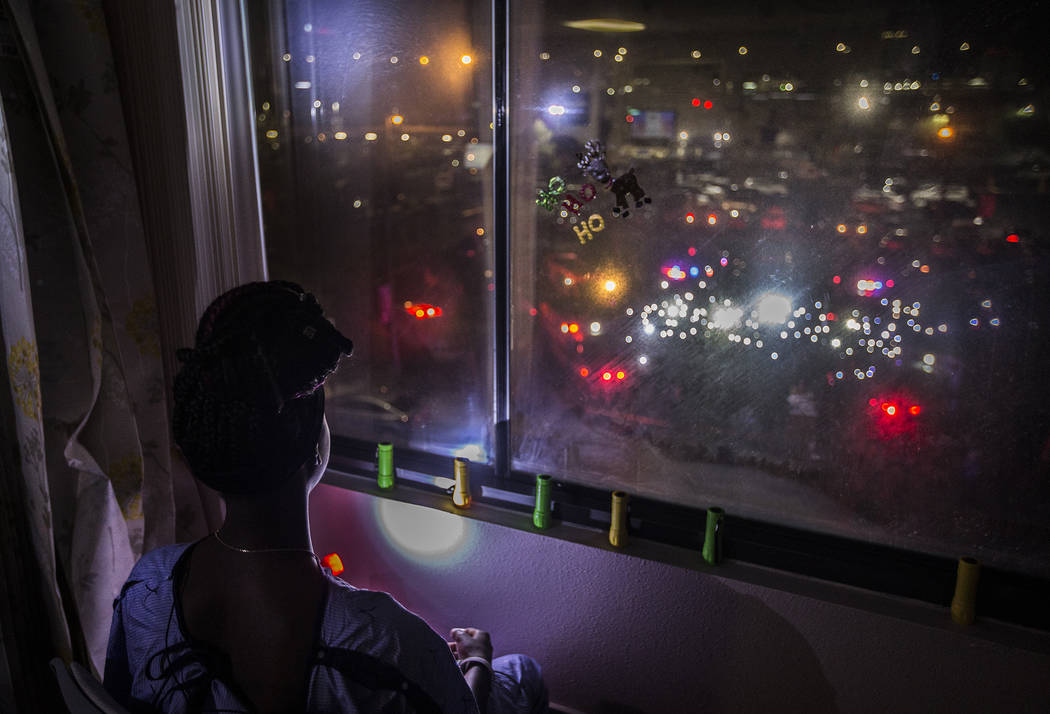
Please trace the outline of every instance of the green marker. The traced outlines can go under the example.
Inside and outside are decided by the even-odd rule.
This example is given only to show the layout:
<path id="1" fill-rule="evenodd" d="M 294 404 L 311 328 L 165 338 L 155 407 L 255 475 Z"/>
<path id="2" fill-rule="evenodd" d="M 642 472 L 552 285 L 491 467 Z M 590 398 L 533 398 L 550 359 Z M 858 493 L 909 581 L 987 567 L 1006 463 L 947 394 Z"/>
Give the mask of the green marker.
<path id="1" fill-rule="evenodd" d="M 394 485 L 393 452 L 392 443 L 388 442 L 380 442 L 377 448 L 377 479 L 379 488 L 384 489 L 391 489 Z"/>
<path id="2" fill-rule="evenodd" d="M 538 474 L 536 478 L 535 505 L 533 515 L 533 523 L 536 528 L 541 529 L 545 529 L 550 526 L 551 512 L 550 475 L 544 474 Z"/>
<path id="3" fill-rule="evenodd" d="M 714 565 L 719 563 L 722 559 L 722 530 L 725 511 L 720 507 L 712 507 L 707 510 L 705 536 L 702 551 L 702 557 L 708 563 Z"/>

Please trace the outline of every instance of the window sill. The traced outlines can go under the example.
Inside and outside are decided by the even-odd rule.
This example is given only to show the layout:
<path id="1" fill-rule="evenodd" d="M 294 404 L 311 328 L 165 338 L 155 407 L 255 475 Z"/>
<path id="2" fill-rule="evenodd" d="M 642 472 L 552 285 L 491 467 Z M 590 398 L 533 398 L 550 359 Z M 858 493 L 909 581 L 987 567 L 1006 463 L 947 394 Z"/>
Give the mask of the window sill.
<path id="1" fill-rule="evenodd" d="M 715 566 L 707 564 L 697 551 L 632 535 L 624 547 L 614 547 L 609 542 L 607 529 L 553 519 L 551 527 L 542 531 L 534 527 L 529 516 L 511 502 L 505 507 L 506 499 L 522 500 L 524 496 L 486 486 L 474 487 L 476 496 L 471 506 L 465 509 L 454 506 L 449 496 L 433 484 L 434 478 L 420 472 L 398 467 L 397 485 L 390 489 L 380 489 L 377 484 L 373 465 L 366 461 L 334 455 L 323 483 L 368 495 L 435 509 L 480 522 L 501 526 L 541 537 L 552 538 L 752 585 L 771 589 L 905 621 L 923 626 L 1042 654 L 1050 654 L 1050 632 L 983 616 L 970 626 L 958 625 L 951 620 L 947 602 L 942 606 L 916 599 L 881 592 L 730 558 Z"/>

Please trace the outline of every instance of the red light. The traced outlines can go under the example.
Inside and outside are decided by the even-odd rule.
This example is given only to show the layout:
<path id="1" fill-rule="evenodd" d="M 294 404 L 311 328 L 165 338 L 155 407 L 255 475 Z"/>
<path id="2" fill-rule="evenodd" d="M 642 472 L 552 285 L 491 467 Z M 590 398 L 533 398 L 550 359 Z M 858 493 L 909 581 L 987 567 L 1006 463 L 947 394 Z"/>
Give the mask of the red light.
<path id="1" fill-rule="evenodd" d="M 535 308 L 530 308 L 529 312 L 530 316 L 535 316 L 538 314 L 538 310 Z"/>
<path id="2" fill-rule="evenodd" d="M 841 278 L 839 275 L 835 275 L 832 279 L 833 284 L 837 284 L 836 285 L 841 283 Z"/>
<path id="3" fill-rule="evenodd" d="M 344 572 L 344 567 L 340 557 L 338 554 L 333 552 L 323 557 L 321 562 L 330 569 L 333 575 L 337 576 Z"/>
<path id="4" fill-rule="evenodd" d="M 690 247 L 688 250 L 688 255 L 691 256 L 695 256 L 697 251 L 695 247 Z"/>
<path id="5" fill-rule="evenodd" d="M 716 214 L 712 213 L 707 215 L 707 221 L 709 225 L 715 225 L 717 222 L 717 218 Z"/>
<path id="6" fill-rule="evenodd" d="M 870 406 L 875 406 L 878 404 L 878 400 L 872 397 L 869 401 Z"/>
<path id="7" fill-rule="evenodd" d="M 608 371 L 604 371 L 602 375 L 602 379 L 605 381 L 610 381 L 612 378 L 612 373 Z"/>
<path id="8" fill-rule="evenodd" d="M 407 313 L 418 319 L 426 319 L 441 316 L 442 312 L 441 308 L 428 304 L 421 303 L 419 304 L 414 304 L 410 302 L 405 302 L 404 307 Z"/>
<path id="9" fill-rule="evenodd" d="M 686 222 L 691 224 L 694 222 L 695 218 L 694 214 L 690 212 L 686 214 L 685 219 Z"/>
<path id="10" fill-rule="evenodd" d="M 633 123 L 634 121 L 634 116 L 630 115 L 626 115 L 625 120 L 628 123 Z"/>
<path id="11" fill-rule="evenodd" d="M 693 107 L 699 107 L 701 104 L 701 100 L 698 98 L 693 98 L 691 102 Z"/>
<path id="12" fill-rule="evenodd" d="M 885 286 L 889 288 L 895 287 L 894 286 L 894 282 L 891 278 L 885 282 Z"/>
<path id="13" fill-rule="evenodd" d="M 617 380 L 623 380 L 625 377 L 625 372 L 623 371 L 617 371 L 616 376 Z"/>
<path id="14" fill-rule="evenodd" d="M 829 311 L 826 315 L 828 321 L 835 321 L 836 317 L 835 313 Z"/>
<path id="15" fill-rule="evenodd" d="M 580 368 L 579 373 L 581 377 L 585 377 L 589 376 L 589 369 L 585 367 L 581 367 L 583 368 Z"/>
<path id="16" fill-rule="evenodd" d="M 571 323 L 568 327 L 570 333 L 575 334 L 579 331 L 579 325 L 576 323 Z"/>
<path id="17" fill-rule="evenodd" d="M 710 109 L 713 107 L 713 103 L 711 100 L 708 100 L 704 101 L 703 105 L 705 109 Z"/>
<path id="18" fill-rule="evenodd" d="M 1011 234 L 1006 237 L 1007 242 L 1015 243 L 1019 243 L 1020 241 L 1019 235 L 1015 234 Z"/>
<path id="19" fill-rule="evenodd" d="M 914 405 L 910 407 L 909 408 L 909 414 L 914 415 L 918 415 L 921 411 L 921 409 L 919 405 Z"/>
<path id="20" fill-rule="evenodd" d="M 563 322 L 560 327 L 562 333 L 568 333 L 569 329 L 569 327 L 568 323 L 564 322 Z"/>

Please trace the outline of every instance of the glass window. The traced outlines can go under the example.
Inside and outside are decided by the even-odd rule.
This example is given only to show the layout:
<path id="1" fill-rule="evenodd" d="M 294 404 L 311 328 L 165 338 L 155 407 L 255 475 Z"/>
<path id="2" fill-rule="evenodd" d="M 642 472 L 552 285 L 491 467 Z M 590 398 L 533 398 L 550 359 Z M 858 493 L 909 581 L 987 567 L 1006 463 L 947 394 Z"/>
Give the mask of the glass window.
<path id="1" fill-rule="evenodd" d="M 720 505 L 746 516 L 947 555 L 977 553 L 983 560 L 1027 571 L 1050 572 L 1047 477 L 1050 463 L 1050 381 L 1042 374 L 1050 335 L 1050 263 L 1047 256 L 1048 110 L 1043 30 L 1035 9 L 994 3 L 893 4 L 857 11 L 832 3 L 513 3 L 511 44 L 512 450 L 514 468 L 694 506 Z"/>
<path id="2" fill-rule="evenodd" d="M 488 461 L 491 448 L 493 272 L 491 254 L 491 114 L 490 9 L 488 4 L 458 0 L 347 3 L 336 0 L 288 0 L 282 3 L 246 2 L 267 257 L 271 278 L 296 280 L 314 292 L 333 320 L 355 342 L 355 354 L 328 384 L 327 416 L 334 434 L 370 440 L 391 439 L 401 445 Z"/>

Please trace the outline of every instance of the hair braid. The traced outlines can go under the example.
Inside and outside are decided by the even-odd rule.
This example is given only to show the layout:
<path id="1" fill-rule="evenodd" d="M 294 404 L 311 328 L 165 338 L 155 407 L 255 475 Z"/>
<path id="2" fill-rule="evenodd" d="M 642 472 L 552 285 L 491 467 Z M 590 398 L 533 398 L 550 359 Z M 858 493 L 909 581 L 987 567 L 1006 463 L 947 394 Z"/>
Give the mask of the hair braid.
<path id="1" fill-rule="evenodd" d="M 224 493 L 243 493 L 267 490 L 277 486 L 294 473 L 314 452 L 323 416 L 324 400 L 323 383 L 335 370 L 341 358 L 351 352 L 353 344 L 328 321 L 313 296 L 292 282 L 247 283 L 222 295 L 211 304 L 200 320 L 195 349 L 176 352 L 183 365 L 175 379 L 173 426 L 176 440 L 197 478 Z"/>

